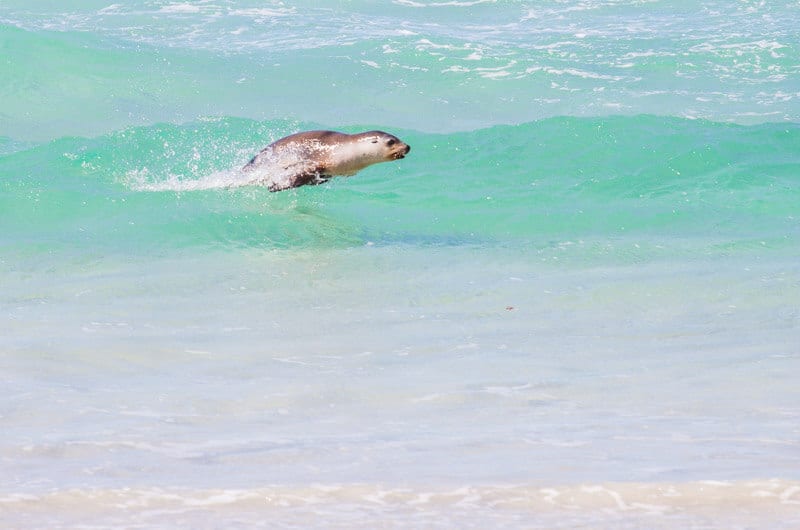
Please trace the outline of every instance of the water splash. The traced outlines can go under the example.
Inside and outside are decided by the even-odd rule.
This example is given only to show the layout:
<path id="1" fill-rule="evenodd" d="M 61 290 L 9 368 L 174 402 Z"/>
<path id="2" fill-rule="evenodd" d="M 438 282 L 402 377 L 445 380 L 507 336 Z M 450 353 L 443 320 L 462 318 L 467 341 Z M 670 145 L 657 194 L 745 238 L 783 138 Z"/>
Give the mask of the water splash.
<path id="1" fill-rule="evenodd" d="M 159 192 L 183 192 L 220 189 L 228 189 L 254 185 L 261 185 L 263 181 L 255 178 L 252 174 L 247 174 L 237 169 L 217 171 L 199 178 L 193 178 L 177 174 L 169 174 L 164 178 L 152 175 L 147 168 L 129 171 L 122 180 L 124 185 L 134 191 Z"/>

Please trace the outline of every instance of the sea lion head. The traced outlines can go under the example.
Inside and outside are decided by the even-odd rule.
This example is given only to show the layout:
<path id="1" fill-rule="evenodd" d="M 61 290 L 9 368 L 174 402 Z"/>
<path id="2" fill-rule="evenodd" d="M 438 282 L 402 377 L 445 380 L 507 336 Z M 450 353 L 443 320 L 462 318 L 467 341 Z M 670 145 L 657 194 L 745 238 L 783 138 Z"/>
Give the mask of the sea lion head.
<path id="1" fill-rule="evenodd" d="M 373 144 L 374 150 L 384 161 L 390 161 L 404 158 L 410 151 L 410 146 L 395 136 L 385 132 L 376 130 L 358 134 L 359 141 Z"/>

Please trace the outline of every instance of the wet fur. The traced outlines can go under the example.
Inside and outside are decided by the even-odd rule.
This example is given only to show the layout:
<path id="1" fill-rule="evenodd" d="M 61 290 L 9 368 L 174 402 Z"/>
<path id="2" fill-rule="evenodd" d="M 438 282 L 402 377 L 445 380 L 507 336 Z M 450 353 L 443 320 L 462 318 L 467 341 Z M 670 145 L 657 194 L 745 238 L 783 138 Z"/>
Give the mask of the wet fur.
<path id="1" fill-rule="evenodd" d="M 241 170 L 246 173 L 262 169 L 267 173 L 266 183 L 271 191 L 279 191 L 300 186 L 321 184 L 336 175 L 352 175 L 370 165 L 377 163 L 401 159 L 410 151 L 410 147 L 393 135 L 380 131 L 370 131 L 353 135 L 331 131 L 308 131 L 291 135 L 276 141 L 265 148 L 251 159 Z M 289 174 L 275 181 L 275 175 L 280 171 Z"/>

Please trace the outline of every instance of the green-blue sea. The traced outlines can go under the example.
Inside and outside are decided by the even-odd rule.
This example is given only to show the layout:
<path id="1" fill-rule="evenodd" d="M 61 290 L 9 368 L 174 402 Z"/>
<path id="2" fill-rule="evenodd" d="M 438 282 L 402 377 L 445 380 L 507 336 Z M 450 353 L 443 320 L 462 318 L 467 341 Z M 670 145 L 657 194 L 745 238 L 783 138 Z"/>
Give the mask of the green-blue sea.
<path id="1" fill-rule="evenodd" d="M 791 529 L 800 527 L 800 7 L 797 1 L 529 0 L 258 1 L 254 0 L 1 0 L 0 22 L 0 528 L 597 529 Z M 237 170 L 263 147 L 284 136 L 308 129 L 387 130 L 412 146 L 409 156 L 322 184 L 275 193 L 260 185 L 236 186 Z"/>

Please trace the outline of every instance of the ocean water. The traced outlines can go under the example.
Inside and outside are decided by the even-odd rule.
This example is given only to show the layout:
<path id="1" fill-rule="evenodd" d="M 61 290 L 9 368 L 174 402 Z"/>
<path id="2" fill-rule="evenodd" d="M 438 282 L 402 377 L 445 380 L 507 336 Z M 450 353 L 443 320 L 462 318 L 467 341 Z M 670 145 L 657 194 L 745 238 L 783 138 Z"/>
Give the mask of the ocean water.
<path id="1" fill-rule="evenodd" d="M 0 2 L 0 493 L 0 526 L 7 528 L 532 528 L 792 529 L 800 526 L 800 43 L 800 3 L 746 1 L 669 2 L 652 0 L 297 2 L 220 0 L 50 1 Z M 237 169 L 270 141 L 314 127 L 353 132 L 377 128 L 394 133 L 413 147 L 409 157 L 321 185 L 274 193 L 260 186 L 236 186 Z"/>

